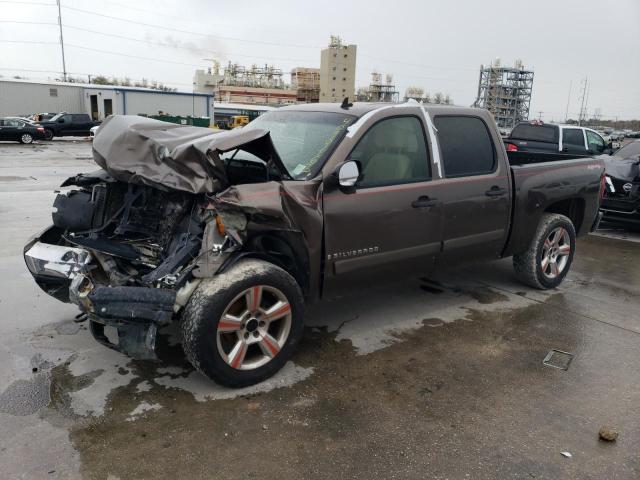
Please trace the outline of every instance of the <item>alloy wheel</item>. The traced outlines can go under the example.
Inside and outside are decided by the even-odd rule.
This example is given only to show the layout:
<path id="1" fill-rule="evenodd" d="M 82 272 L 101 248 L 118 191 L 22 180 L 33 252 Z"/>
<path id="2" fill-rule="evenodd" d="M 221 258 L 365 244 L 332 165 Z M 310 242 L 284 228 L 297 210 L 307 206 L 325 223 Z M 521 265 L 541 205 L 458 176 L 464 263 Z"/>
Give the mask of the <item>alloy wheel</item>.
<path id="1" fill-rule="evenodd" d="M 26 133 L 21 136 L 21 142 L 25 144 L 29 144 L 32 143 L 33 139 L 33 138 L 30 134 L 26 134 Z"/>
<path id="2" fill-rule="evenodd" d="M 226 363 L 233 368 L 241 370 L 253 370 L 264 365 L 277 355 L 284 346 L 288 338 L 291 329 L 292 315 L 291 306 L 285 295 L 279 289 L 266 285 L 257 285 L 244 290 L 231 301 L 225 309 L 217 327 L 217 344 L 218 352 Z"/>
<path id="3" fill-rule="evenodd" d="M 549 233 L 543 245 L 541 260 L 540 265 L 543 274 L 550 279 L 554 279 L 561 275 L 567 265 L 571 251 L 571 240 L 568 231 L 562 227 L 557 227 Z"/>

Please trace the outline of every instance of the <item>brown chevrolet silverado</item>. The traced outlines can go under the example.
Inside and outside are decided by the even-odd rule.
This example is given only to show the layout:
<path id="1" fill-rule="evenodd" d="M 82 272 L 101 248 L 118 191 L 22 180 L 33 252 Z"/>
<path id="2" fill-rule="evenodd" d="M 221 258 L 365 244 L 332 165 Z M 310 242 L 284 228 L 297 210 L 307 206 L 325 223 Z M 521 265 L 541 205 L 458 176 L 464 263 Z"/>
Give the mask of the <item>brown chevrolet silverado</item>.
<path id="1" fill-rule="evenodd" d="M 113 116 L 104 122 L 93 143 L 94 160 L 102 170 L 69 178 L 54 203 L 53 225 L 27 243 L 24 250 L 27 267 L 43 290 L 62 301 L 75 303 L 87 316 L 92 334 L 100 342 L 136 358 L 153 358 L 157 329 L 173 321 L 180 322 L 184 352 L 195 367 L 216 382 L 233 387 L 255 384 L 274 374 L 289 359 L 303 332 L 303 306 L 349 284 L 369 285 L 375 277 L 424 275 L 463 262 L 512 257 L 516 277 L 540 290 L 557 287 L 567 275 L 575 253 L 576 237 L 592 230 L 599 220 L 598 210 L 604 184 L 600 159 L 515 152 L 508 157 L 494 120 L 486 110 L 417 104 L 345 103 L 297 105 L 266 113 L 244 128 L 226 132 L 177 125 L 131 116 Z"/>

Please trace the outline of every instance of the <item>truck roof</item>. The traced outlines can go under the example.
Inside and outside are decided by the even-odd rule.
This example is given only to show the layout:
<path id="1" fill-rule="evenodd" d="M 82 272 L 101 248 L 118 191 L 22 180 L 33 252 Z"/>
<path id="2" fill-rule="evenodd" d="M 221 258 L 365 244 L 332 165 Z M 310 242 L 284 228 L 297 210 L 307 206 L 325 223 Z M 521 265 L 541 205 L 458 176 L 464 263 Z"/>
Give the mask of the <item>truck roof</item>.
<path id="1" fill-rule="evenodd" d="M 347 114 L 360 117 L 371 111 L 386 107 L 420 106 L 424 106 L 425 110 L 434 115 L 454 112 L 460 114 L 467 114 L 476 115 L 488 112 L 481 108 L 463 107 L 448 105 L 421 104 L 417 102 L 394 103 L 382 102 L 355 102 L 347 109 L 342 108 L 340 103 L 312 103 L 292 105 L 279 108 L 278 110 L 324 112 Z"/>

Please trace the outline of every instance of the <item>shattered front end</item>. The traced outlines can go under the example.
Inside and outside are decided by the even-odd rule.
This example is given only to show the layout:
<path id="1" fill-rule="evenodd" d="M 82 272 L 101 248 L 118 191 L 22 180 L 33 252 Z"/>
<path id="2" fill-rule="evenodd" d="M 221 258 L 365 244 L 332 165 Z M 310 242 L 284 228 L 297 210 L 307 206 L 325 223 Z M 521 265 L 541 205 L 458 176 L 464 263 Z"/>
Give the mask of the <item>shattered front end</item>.
<path id="1" fill-rule="evenodd" d="M 76 304 L 89 320 L 91 332 L 99 342 L 135 358 L 154 358 L 155 338 L 158 328 L 171 322 L 175 313 L 185 304 L 185 292 L 192 292 L 198 281 L 190 275 L 197 262 L 205 226 L 212 214 L 197 196 L 179 192 L 165 192 L 149 187 L 120 183 L 96 173 L 69 180 L 81 188 L 60 193 L 54 203 L 53 226 L 28 243 L 24 250 L 25 263 L 38 285 L 45 291 L 59 300 Z M 104 326 L 114 327 L 118 338 L 110 340 Z"/>

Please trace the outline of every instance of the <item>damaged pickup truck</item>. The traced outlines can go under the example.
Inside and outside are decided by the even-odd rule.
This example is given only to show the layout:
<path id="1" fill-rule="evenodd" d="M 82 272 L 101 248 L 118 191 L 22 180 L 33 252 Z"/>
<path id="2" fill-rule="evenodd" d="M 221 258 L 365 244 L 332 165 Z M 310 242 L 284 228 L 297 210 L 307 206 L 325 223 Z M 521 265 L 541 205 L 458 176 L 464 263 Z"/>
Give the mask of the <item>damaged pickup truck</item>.
<path id="1" fill-rule="evenodd" d="M 93 143 L 94 161 L 103 169 L 67 179 L 54 203 L 53 225 L 28 243 L 23 250 L 27 266 L 42 289 L 59 300 L 74 303 L 88 316 L 91 332 L 99 342 L 137 358 L 153 358 L 157 329 L 178 320 L 187 359 L 201 372 L 221 384 L 238 387 L 254 384 L 276 373 L 290 357 L 302 334 L 304 304 L 359 283 L 364 288 L 377 278 L 408 278 L 463 262 L 512 257 L 517 277 L 534 288 L 555 288 L 567 276 L 575 251 L 575 238 L 595 228 L 603 185 L 603 163 L 596 159 L 514 152 L 511 162 L 492 117 L 486 110 L 416 104 L 298 104 L 265 113 L 246 127 L 226 132 L 171 124 L 132 116 L 114 116 L 104 122 Z"/>

